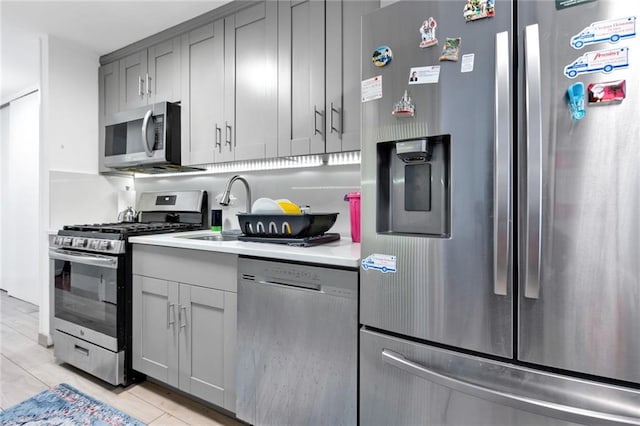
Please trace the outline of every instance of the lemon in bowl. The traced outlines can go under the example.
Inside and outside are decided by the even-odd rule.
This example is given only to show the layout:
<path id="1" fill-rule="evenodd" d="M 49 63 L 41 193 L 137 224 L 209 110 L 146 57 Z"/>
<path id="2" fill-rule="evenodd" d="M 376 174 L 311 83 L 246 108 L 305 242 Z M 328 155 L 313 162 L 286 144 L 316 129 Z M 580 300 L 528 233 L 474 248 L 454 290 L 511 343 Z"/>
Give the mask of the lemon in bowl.
<path id="1" fill-rule="evenodd" d="M 287 199 L 277 199 L 279 200 L 275 200 L 275 201 L 279 206 L 284 213 L 287 214 L 300 214 L 302 213 L 300 207 L 296 204 Z"/>

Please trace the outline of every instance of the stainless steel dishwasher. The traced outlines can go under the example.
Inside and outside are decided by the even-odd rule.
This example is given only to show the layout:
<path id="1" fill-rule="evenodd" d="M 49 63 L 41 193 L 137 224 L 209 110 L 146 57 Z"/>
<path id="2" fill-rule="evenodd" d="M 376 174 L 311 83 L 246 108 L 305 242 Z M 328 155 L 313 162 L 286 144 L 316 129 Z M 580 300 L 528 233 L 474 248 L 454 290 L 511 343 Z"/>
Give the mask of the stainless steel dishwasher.
<path id="1" fill-rule="evenodd" d="M 268 425 L 357 425 L 357 344 L 358 322 L 357 316 L 358 282 L 358 270 L 337 269 L 241 257 L 238 262 L 239 279 L 238 294 L 238 342 L 236 414 L 238 418 L 257 426 Z"/>

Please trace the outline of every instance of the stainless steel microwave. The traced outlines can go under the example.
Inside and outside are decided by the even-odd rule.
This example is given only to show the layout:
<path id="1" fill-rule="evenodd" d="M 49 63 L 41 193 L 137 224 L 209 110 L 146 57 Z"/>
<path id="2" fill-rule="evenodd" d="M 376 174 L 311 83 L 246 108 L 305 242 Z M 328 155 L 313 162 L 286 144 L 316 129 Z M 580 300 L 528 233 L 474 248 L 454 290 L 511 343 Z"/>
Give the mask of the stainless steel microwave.
<path id="1" fill-rule="evenodd" d="M 176 103 L 163 102 L 115 114 L 105 128 L 104 165 L 111 168 L 122 169 L 148 168 L 170 166 L 180 166 L 181 160 L 181 132 L 180 105 Z"/>

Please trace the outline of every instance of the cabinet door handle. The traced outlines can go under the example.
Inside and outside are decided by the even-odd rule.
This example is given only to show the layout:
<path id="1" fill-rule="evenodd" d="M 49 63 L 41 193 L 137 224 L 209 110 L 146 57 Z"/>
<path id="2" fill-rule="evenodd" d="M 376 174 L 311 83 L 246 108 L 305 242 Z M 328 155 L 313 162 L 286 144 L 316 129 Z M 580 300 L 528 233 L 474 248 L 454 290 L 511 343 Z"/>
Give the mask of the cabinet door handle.
<path id="1" fill-rule="evenodd" d="M 175 323 L 175 305 L 176 304 L 167 302 L 167 328 L 168 328 Z M 173 313 L 173 316 L 170 314 Z"/>
<path id="2" fill-rule="evenodd" d="M 322 134 L 323 134 L 322 129 L 318 129 L 317 120 L 318 114 L 320 117 L 322 123 L 323 116 L 323 112 L 318 110 L 315 104 L 314 106 L 314 131 L 313 135 Z"/>
<path id="3" fill-rule="evenodd" d="M 187 317 L 187 311 L 186 313 L 187 307 L 185 306 L 179 305 L 179 320 L 180 324 L 179 327 L 181 328 L 185 328 L 187 324 L 187 320 L 186 315 Z"/>
<path id="4" fill-rule="evenodd" d="M 333 102 L 331 102 L 330 107 L 330 132 L 333 133 L 334 131 L 338 133 L 343 133 L 341 132 L 342 126 L 342 114 L 340 109 L 339 108 L 335 108 Z M 339 127 L 335 127 L 334 122 L 334 113 L 338 114 L 338 118 L 337 122 Z"/>
<path id="5" fill-rule="evenodd" d="M 232 148 L 232 126 L 227 123 L 229 122 L 225 121 L 226 134 L 225 137 L 225 145 L 229 145 L 229 149 L 231 152 Z"/>
<path id="6" fill-rule="evenodd" d="M 142 76 L 139 76 L 138 83 L 138 94 L 141 98 L 143 95 L 143 90 L 142 86 L 144 82 Z"/>
<path id="7" fill-rule="evenodd" d="M 222 129 L 221 128 L 217 126 L 217 122 L 215 125 L 216 135 L 215 142 L 215 146 L 218 147 L 220 154 L 222 151 L 222 137 L 221 133 Z"/>
<path id="8" fill-rule="evenodd" d="M 151 94 L 151 85 L 150 87 L 151 78 L 147 72 L 146 74 L 146 94 L 149 95 Z"/>

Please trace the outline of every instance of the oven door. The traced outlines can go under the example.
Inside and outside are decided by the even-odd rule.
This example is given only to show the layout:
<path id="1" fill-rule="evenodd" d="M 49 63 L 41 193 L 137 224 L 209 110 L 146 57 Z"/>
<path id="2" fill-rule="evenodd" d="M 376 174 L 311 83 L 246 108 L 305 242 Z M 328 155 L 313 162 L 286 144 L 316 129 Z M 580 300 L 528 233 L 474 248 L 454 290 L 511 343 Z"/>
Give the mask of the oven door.
<path id="1" fill-rule="evenodd" d="M 120 350 L 124 343 L 124 329 L 119 323 L 123 321 L 124 315 L 124 263 L 123 256 L 111 256 L 79 251 L 50 248 L 49 253 L 52 283 L 54 292 L 54 328 L 114 351 Z"/>

